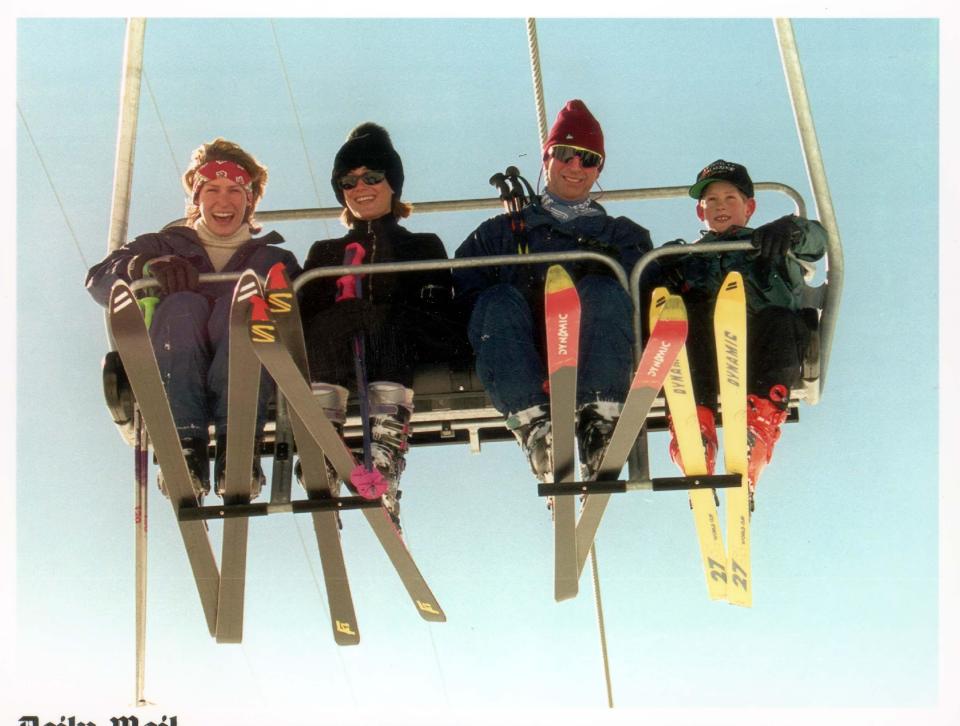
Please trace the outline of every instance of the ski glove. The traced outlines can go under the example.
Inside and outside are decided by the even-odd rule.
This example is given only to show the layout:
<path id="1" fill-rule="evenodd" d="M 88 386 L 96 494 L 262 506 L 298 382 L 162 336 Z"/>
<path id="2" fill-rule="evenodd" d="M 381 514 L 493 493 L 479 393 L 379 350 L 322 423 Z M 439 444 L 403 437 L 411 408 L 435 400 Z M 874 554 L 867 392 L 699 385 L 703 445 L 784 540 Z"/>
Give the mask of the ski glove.
<path id="1" fill-rule="evenodd" d="M 803 234 L 801 229 L 794 220 L 792 216 L 788 215 L 756 228 L 753 233 L 752 241 L 754 246 L 759 248 L 760 256 L 772 265 L 776 265 L 783 261 L 787 254 L 800 240 Z"/>
<path id="2" fill-rule="evenodd" d="M 420 291 L 420 299 L 431 304 L 449 303 L 452 298 L 452 292 L 449 287 L 433 284 L 423 285 Z"/>
<path id="3" fill-rule="evenodd" d="M 355 335 L 363 332 L 371 326 L 374 320 L 374 306 L 369 300 L 362 298 L 347 298 L 337 302 L 335 308 L 338 319 L 338 327 L 347 335 Z"/>
<path id="4" fill-rule="evenodd" d="M 143 267 L 143 276 L 151 276 L 158 281 L 164 294 L 170 294 L 187 290 L 197 290 L 199 283 L 199 272 L 189 261 L 182 257 L 174 255 L 168 255 L 150 259 Z"/>

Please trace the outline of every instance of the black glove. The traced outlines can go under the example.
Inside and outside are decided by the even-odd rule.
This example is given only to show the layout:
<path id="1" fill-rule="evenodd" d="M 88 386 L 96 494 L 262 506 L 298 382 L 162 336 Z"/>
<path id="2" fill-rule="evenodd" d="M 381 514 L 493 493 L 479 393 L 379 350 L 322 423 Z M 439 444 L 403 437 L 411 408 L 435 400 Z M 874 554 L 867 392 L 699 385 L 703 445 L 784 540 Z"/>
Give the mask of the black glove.
<path id="1" fill-rule="evenodd" d="M 187 290 L 197 290 L 199 283 L 199 271 L 187 259 L 174 255 L 167 255 L 150 259 L 141 266 L 140 277 L 152 277 L 157 280 L 164 295 Z"/>
<path id="2" fill-rule="evenodd" d="M 664 257 L 654 262 L 647 269 L 646 275 L 658 285 L 666 286 L 673 292 L 685 292 L 687 278 L 681 258 L 677 257 Z"/>
<path id="3" fill-rule="evenodd" d="M 803 234 L 801 229 L 791 216 L 785 216 L 754 229 L 752 241 L 753 245 L 759 249 L 760 257 L 774 266 L 782 262 L 786 255 L 800 240 Z"/>
<path id="4" fill-rule="evenodd" d="M 580 251 L 592 252 L 606 255 L 619 263 L 621 256 L 621 252 L 617 245 L 582 236 L 577 238 L 577 244 Z M 609 276 L 613 274 L 611 268 L 601 262 L 588 260 L 574 263 L 569 267 L 572 277 L 578 281 L 588 275 Z"/>
<path id="5" fill-rule="evenodd" d="M 615 244 L 581 236 L 577 238 L 578 248 L 583 251 L 600 253 L 609 256 L 618 262 L 621 258 L 621 250 Z"/>
<path id="6" fill-rule="evenodd" d="M 334 309 L 338 319 L 336 325 L 344 334 L 352 336 L 361 333 L 370 328 L 374 320 L 374 306 L 369 300 L 361 298 L 349 298 L 337 302 Z"/>

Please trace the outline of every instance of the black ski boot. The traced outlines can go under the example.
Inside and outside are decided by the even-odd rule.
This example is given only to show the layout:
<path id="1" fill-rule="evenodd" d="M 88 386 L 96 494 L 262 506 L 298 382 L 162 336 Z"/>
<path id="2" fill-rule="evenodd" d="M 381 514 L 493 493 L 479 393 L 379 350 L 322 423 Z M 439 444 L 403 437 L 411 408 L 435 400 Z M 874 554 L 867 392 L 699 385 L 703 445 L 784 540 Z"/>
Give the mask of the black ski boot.
<path id="1" fill-rule="evenodd" d="M 202 504 L 203 498 L 210 492 L 208 446 L 208 439 L 197 437 L 182 438 L 180 444 L 190 475 L 192 487 L 199 503 Z M 158 474 L 158 487 L 165 497 L 170 498 L 162 470 Z"/>
<path id="2" fill-rule="evenodd" d="M 576 428 L 582 480 L 587 481 L 595 478 L 613 431 L 619 418 L 622 407 L 622 403 L 607 401 L 599 401 L 585 404 L 578 410 Z"/>
<path id="3" fill-rule="evenodd" d="M 552 483 L 552 429 L 549 408 L 545 405 L 537 405 L 509 415 L 506 421 L 507 428 L 512 431 L 527 458 L 532 471 L 539 481 L 545 483 Z"/>

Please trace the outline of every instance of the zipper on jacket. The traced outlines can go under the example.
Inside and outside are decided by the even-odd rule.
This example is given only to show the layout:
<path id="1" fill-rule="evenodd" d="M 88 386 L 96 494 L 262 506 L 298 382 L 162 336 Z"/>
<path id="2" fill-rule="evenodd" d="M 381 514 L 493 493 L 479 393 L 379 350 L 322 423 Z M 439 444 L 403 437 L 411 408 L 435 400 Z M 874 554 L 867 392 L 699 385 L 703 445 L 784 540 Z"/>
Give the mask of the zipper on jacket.
<path id="1" fill-rule="evenodd" d="M 370 245 L 370 259 L 367 261 L 371 263 L 375 262 L 377 237 L 373 227 L 373 220 L 367 220 L 367 234 Z M 373 289 L 373 283 L 374 275 L 369 275 L 367 285 L 367 296 L 371 304 L 374 302 Z"/>

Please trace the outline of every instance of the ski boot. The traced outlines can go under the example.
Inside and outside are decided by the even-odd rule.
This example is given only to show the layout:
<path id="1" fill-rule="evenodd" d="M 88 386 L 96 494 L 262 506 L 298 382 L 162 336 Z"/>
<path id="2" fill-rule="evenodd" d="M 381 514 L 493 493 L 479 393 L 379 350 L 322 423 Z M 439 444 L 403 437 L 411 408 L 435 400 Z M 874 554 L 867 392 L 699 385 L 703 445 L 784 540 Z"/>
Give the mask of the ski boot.
<path id="1" fill-rule="evenodd" d="M 613 431 L 618 421 L 623 404 L 615 401 L 596 401 L 584 405 L 578 410 L 576 430 L 582 481 L 588 481 L 595 478 Z"/>
<path id="2" fill-rule="evenodd" d="M 786 419 L 790 393 L 785 385 L 777 384 L 770 388 L 767 399 L 750 393 L 747 397 L 748 450 L 749 454 L 748 472 L 750 511 L 754 511 L 754 497 L 756 484 L 762 471 L 771 460 L 774 447 L 781 434 L 780 427 Z"/>
<path id="3" fill-rule="evenodd" d="M 405 455 L 409 448 L 410 422 L 413 411 L 413 391 L 398 383 L 388 382 L 372 382 L 368 387 L 371 439 L 371 454 L 373 464 L 388 482 L 388 490 L 382 496 L 382 502 L 397 530 L 401 531 L 399 515 L 399 481 L 405 466 Z"/>
<path id="4" fill-rule="evenodd" d="M 226 491 L 226 470 L 227 438 L 226 433 L 218 433 L 216 439 L 216 455 L 214 469 L 214 480 L 216 484 L 216 494 L 222 498 Z M 250 484 L 250 501 L 256 500 L 265 485 L 265 476 L 261 467 L 259 455 L 261 443 L 259 438 L 255 441 Z"/>
<path id="5" fill-rule="evenodd" d="M 319 402 L 325 415 L 339 434 L 342 436 L 346 419 L 347 400 L 349 393 L 347 389 L 338 385 L 315 382 L 311 384 L 313 394 Z M 335 497 L 339 492 L 341 479 L 328 459 L 324 458 L 328 484 L 331 492 Z M 294 472 L 299 485 L 304 486 L 301 463 L 298 458 L 294 468 Z"/>
<path id="6" fill-rule="evenodd" d="M 707 475 L 714 475 L 716 458 L 718 447 L 718 442 L 714 411 L 706 406 L 698 404 L 696 408 L 700 431 L 704 450 Z M 682 473 L 686 475 L 672 418 L 669 414 L 667 418 L 671 438 L 669 449 L 670 458 L 680 469 Z M 719 498 L 715 490 L 713 490 L 715 503 L 719 506 Z M 692 510 L 693 504 L 691 500 L 690 505 Z"/>
<path id="7" fill-rule="evenodd" d="M 180 443 L 190 476 L 192 488 L 199 504 L 202 505 L 203 498 L 210 492 L 209 473 L 209 460 L 207 452 L 208 442 L 205 438 L 195 437 L 182 438 Z M 158 470 L 158 486 L 163 495 L 169 499 L 169 492 L 164 477 L 163 470 Z"/>
<path id="8" fill-rule="evenodd" d="M 507 428 L 512 431 L 527 458 L 532 472 L 541 483 L 552 483 L 552 433 L 549 409 L 548 405 L 536 405 L 509 415 L 506 421 Z"/>

